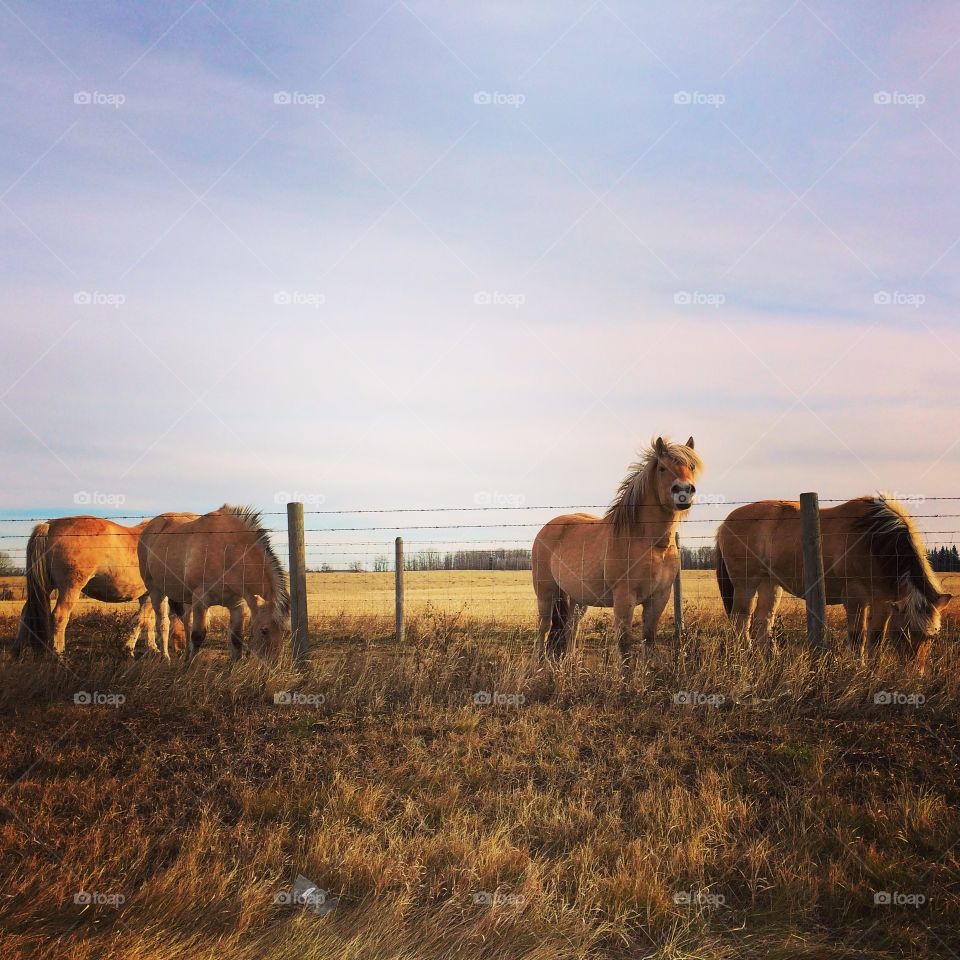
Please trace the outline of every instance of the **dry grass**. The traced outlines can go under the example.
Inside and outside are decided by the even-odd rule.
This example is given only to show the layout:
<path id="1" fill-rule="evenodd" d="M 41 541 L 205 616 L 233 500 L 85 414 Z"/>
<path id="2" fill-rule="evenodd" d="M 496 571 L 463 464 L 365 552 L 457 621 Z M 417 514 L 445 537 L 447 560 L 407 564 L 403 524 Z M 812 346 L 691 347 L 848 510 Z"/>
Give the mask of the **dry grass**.
<path id="1" fill-rule="evenodd" d="M 958 655 L 953 621 L 924 678 L 888 651 L 866 666 L 841 651 L 813 661 L 800 642 L 800 622 L 788 613 L 777 651 L 742 651 L 709 610 L 689 610 L 689 640 L 676 656 L 666 627 L 652 668 L 625 685 L 604 651 L 605 619 L 596 616 L 586 627 L 587 653 L 579 668 L 551 672 L 533 659 L 530 625 L 482 623 L 434 605 L 412 622 L 404 648 L 389 640 L 389 621 L 351 613 L 316 621 L 312 663 L 303 673 L 251 659 L 231 667 L 220 623 L 211 648 L 189 669 L 115 655 L 124 618 L 92 612 L 79 617 L 66 665 L 0 662 L 1 765 L 6 784 L 0 811 L 2 957 L 113 958 L 349 958 L 802 957 L 947 957 L 960 929 Z M 324 918 L 274 901 L 300 873 L 340 899 Z M 123 695 L 122 706 L 82 706 L 73 701 L 78 691 Z M 274 693 L 291 690 L 324 698 L 318 705 L 276 705 Z M 922 906 L 874 905 L 879 891 L 926 898 Z M 924 697 L 921 705 L 875 705 L 878 690 Z M 512 705 L 477 705 L 473 695 L 484 690 L 524 699 Z M 120 906 L 74 903 L 79 891 L 126 898 Z M 723 700 L 698 706 L 674 702 L 680 692 Z"/>

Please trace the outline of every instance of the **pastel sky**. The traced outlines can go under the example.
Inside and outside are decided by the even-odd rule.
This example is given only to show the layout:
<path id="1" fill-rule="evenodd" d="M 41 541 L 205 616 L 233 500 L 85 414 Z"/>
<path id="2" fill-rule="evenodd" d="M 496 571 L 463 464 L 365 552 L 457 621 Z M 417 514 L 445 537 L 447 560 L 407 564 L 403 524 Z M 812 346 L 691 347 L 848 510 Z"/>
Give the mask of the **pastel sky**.
<path id="1" fill-rule="evenodd" d="M 699 488 L 728 501 L 819 492 L 841 498 L 885 488 L 906 495 L 960 495 L 960 335 L 955 314 L 960 258 L 960 113 L 960 23 L 953 3 L 829 2 L 628 4 L 620 0 L 453 3 L 417 0 L 314 4 L 174 0 L 166 3 L 0 1 L 0 270 L 4 293 L 0 430 L 5 515 L 72 513 L 85 494 L 107 514 L 213 508 L 228 500 L 275 510 L 289 492 L 326 508 L 460 506 L 483 502 L 605 504 L 637 449 L 658 433 L 695 438 L 709 469 Z"/>

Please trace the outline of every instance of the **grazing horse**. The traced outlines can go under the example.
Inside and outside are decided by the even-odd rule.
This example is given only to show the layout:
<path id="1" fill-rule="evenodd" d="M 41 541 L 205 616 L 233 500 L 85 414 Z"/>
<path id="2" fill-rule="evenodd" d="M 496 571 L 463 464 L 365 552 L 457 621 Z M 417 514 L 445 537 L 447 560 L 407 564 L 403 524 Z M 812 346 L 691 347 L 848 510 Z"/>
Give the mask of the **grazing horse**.
<path id="1" fill-rule="evenodd" d="M 190 625 L 186 659 L 191 660 L 206 638 L 208 608 L 217 604 L 230 610 L 230 635 L 233 660 L 242 654 L 244 630 L 252 619 L 251 637 L 262 652 L 276 652 L 289 626 L 290 601 L 287 577 L 271 545 L 258 513 L 249 508 L 225 505 L 216 511 L 200 516 L 193 514 L 163 514 L 148 522 L 141 535 L 138 550 L 141 573 L 157 612 L 164 597 L 169 598 L 171 609 L 185 608 Z M 157 622 L 161 651 L 167 657 L 166 625 L 158 611 Z"/>
<path id="2" fill-rule="evenodd" d="M 575 651 L 577 622 L 582 608 L 588 606 L 612 607 L 615 633 L 625 668 L 631 664 L 633 613 L 638 604 L 643 606 L 643 645 L 654 642 L 657 626 L 679 568 L 679 556 L 675 541 L 675 531 L 684 513 L 694 502 L 696 475 L 704 468 L 691 437 L 684 446 L 658 438 L 620 484 L 617 497 L 602 518 L 586 514 L 564 515 L 549 521 L 538 534 L 532 548 L 532 572 L 538 607 L 538 644 L 542 653 L 555 657 Z"/>
<path id="3" fill-rule="evenodd" d="M 932 637 L 940 630 L 940 613 L 951 600 L 932 571 L 914 521 L 902 504 L 882 493 L 876 497 L 864 496 L 820 511 L 826 604 L 842 604 L 846 607 L 849 642 L 861 650 L 880 642 L 891 624 L 915 646 L 918 663 L 922 669 Z M 798 598 L 804 595 L 800 505 L 793 501 L 760 501 L 735 509 L 720 526 L 717 536 L 717 577 L 725 609 L 740 634 L 767 642 L 784 589 Z"/>
<path id="4" fill-rule="evenodd" d="M 141 606 L 124 646 L 132 654 L 142 630 L 146 630 L 148 646 L 156 651 L 153 611 L 147 591 L 139 572 L 137 544 L 145 523 L 129 528 L 108 520 L 89 515 L 55 519 L 35 526 L 28 541 L 26 564 L 26 599 L 13 649 L 14 656 L 20 656 L 28 642 L 37 654 L 52 648 L 58 656 L 64 653 L 66 641 L 65 632 L 74 606 L 81 595 L 104 602 L 117 603 L 138 599 Z M 51 613 L 50 602 L 52 590 L 58 591 L 56 603 Z M 182 629 L 178 628 L 175 644 L 182 645 Z"/>

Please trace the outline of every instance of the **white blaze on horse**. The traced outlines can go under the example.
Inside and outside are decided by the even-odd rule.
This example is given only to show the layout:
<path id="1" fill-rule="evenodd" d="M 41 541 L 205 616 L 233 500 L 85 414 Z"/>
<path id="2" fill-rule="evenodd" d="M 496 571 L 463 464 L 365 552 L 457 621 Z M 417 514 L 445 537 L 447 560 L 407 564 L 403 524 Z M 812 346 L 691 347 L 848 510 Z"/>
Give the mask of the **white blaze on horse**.
<path id="1" fill-rule="evenodd" d="M 919 531 L 903 504 L 882 493 L 876 497 L 864 496 L 820 511 L 826 604 L 842 604 L 846 608 L 849 642 L 860 650 L 881 642 L 889 631 L 913 647 L 922 670 L 931 639 L 940 630 L 941 612 L 950 601 L 930 567 Z M 719 528 L 717 536 L 717 578 L 725 610 L 741 634 L 766 643 L 784 590 L 797 597 L 805 596 L 799 503 L 787 501 L 759 501 L 734 510 Z"/>
<path id="2" fill-rule="evenodd" d="M 147 521 L 130 528 L 106 519 L 90 516 L 77 516 L 56 519 L 36 525 L 28 541 L 26 561 L 26 599 L 13 649 L 18 657 L 28 645 L 38 654 L 51 649 L 59 656 L 65 652 L 67 626 L 74 606 L 81 596 L 109 603 L 121 603 L 138 599 L 140 608 L 125 642 L 126 649 L 132 654 L 142 630 L 146 631 L 148 647 L 156 651 L 153 608 L 139 570 L 136 544 Z M 51 613 L 51 593 L 57 592 L 56 603 Z M 183 640 L 178 628 L 177 642 Z"/>
<path id="3" fill-rule="evenodd" d="M 249 508 L 225 505 L 218 510 L 201 516 L 194 514 L 163 514 L 150 521 L 142 531 L 138 551 L 141 574 L 156 608 L 167 597 L 173 610 L 183 607 L 190 625 L 187 649 L 188 662 L 196 654 L 207 634 L 207 612 L 210 606 L 225 606 L 230 612 L 230 635 L 233 659 L 238 659 L 243 651 L 243 634 L 251 620 L 250 639 L 259 652 L 276 653 L 289 630 L 290 602 L 287 576 L 270 544 L 269 533 L 262 526 L 260 515 Z M 158 613 L 158 634 L 162 653 L 167 656 L 166 625 Z"/>
<path id="4" fill-rule="evenodd" d="M 544 653 L 556 657 L 573 652 L 580 609 L 590 606 L 612 607 L 615 633 L 625 666 L 630 664 L 633 638 L 632 622 L 636 605 L 643 608 L 643 645 L 654 642 L 658 623 L 680 566 L 675 536 L 679 521 L 694 502 L 696 476 L 704 468 L 691 437 L 686 444 L 675 444 L 658 437 L 622 482 L 615 500 L 602 518 L 582 513 L 557 517 L 544 526 L 536 537 L 532 552 L 533 581 L 538 603 L 538 643 Z"/>

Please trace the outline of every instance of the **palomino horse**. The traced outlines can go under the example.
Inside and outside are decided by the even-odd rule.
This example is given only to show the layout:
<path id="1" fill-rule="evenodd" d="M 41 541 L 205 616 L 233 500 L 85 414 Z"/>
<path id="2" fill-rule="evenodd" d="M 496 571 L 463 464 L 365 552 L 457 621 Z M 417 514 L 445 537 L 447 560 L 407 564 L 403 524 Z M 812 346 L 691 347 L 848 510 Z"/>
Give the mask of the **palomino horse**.
<path id="1" fill-rule="evenodd" d="M 191 623 L 187 648 L 187 660 L 192 659 L 206 637 L 208 608 L 217 604 L 230 610 L 230 635 L 233 659 L 238 659 L 243 649 L 243 634 L 252 613 L 251 637 L 263 652 L 276 652 L 289 626 L 290 603 L 287 576 L 272 548 L 267 531 L 262 526 L 259 514 L 248 508 L 225 505 L 218 510 L 201 516 L 193 514 L 163 514 L 150 521 L 142 532 L 138 549 L 141 573 L 157 612 L 164 597 L 168 598 L 172 609 L 188 608 Z M 157 617 L 161 652 L 167 657 L 166 625 L 159 611 Z"/>
<path id="2" fill-rule="evenodd" d="M 921 669 L 933 635 L 940 630 L 940 613 L 950 600 L 932 571 L 913 519 L 899 502 L 882 493 L 876 497 L 865 496 L 820 511 L 826 604 L 842 604 L 846 607 L 849 641 L 861 650 L 882 640 L 890 623 L 912 640 Z M 735 509 L 720 526 L 717 536 L 717 577 L 725 609 L 742 635 L 767 642 L 783 591 L 802 598 L 804 591 L 800 508 L 797 502 L 761 501 Z"/>
<path id="3" fill-rule="evenodd" d="M 634 609 L 638 604 L 643 606 L 643 645 L 655 641 L 656 628 L 680 565 L 674 534 L 682 515 L 693 504 L 696 475 L 704 467 L 691 437 L 684 446 L 657 439 L 621 483 L 618 494 L 603 518 L 582 514 L 559 516 L 544 526 L 536 537 L 532 551 L 532 572 L 538 607 L 538 643 L 542 652 L 555 657 L 574 651 L 579 608 L 590 606 L 612 607 L 615 633 L 625 667 L 630 663 Z"/>
<path id="4" fill-rule="evenodd" d="M 28 541 L 26 565 L 27 596 L 13 650 L 18 657 L 28 642 L 36 653 L 52 648 L 58 656 L 65 651 L 65 632 L 73 608 L 82 594 L 93 599 L 110 603 L 118 603 L 139 599 L 140 609 L 125 643 L 127 651 L 132 654 L 142 630 L 146 630 L 148 646 L 156 651 L 153 611 L 146 588 L 140 575 L 137 554 L 137 543 L 145 523 L 129 528 L 109 520 L 90 516 L 78 516 L 55 519 L 35 526 Z M 56 604 L 51 614 L 50 602 L 52 590 L 57 590 Z M 177 642 L 182 642 L 182 632 L 178 627 Z"/>

